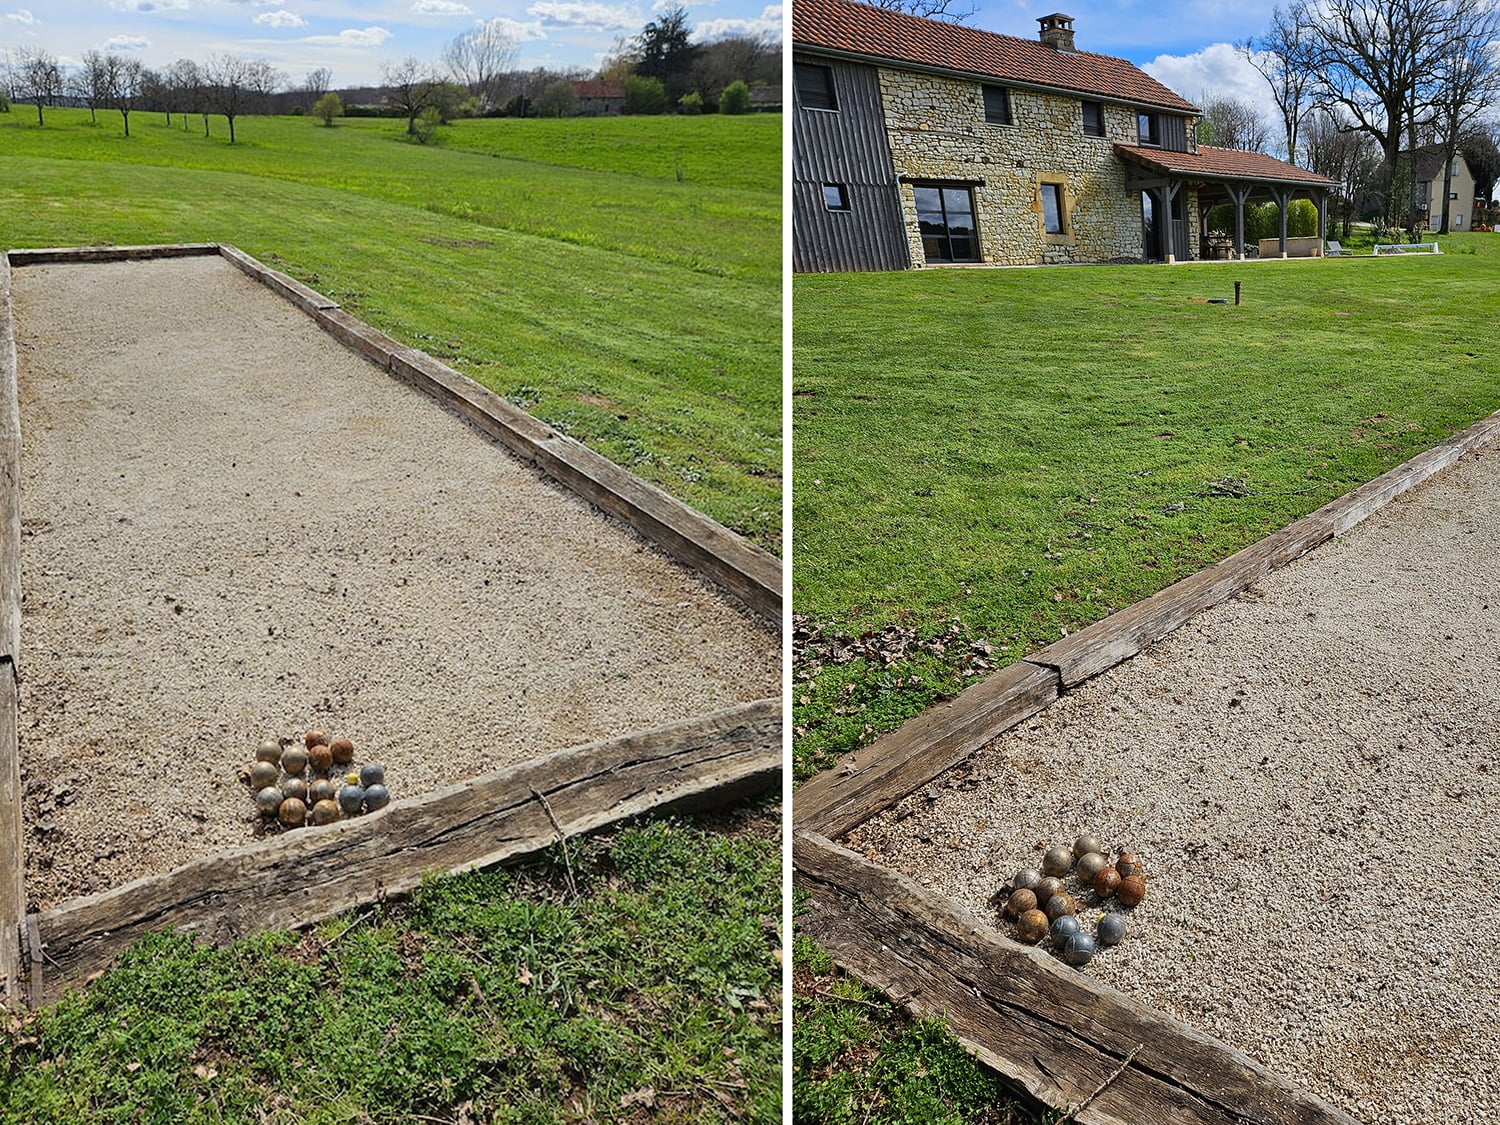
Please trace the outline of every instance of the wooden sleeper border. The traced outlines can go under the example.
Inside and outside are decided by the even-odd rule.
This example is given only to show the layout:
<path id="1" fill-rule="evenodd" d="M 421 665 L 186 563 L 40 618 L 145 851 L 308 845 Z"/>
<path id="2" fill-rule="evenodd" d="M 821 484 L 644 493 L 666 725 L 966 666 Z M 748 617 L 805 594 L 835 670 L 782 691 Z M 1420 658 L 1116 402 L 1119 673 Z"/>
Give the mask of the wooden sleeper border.
<path id="1" fill-rule="evenodd" d="M 267 928 L 304 926 L 356 905 L 411 891 L 428 873 L 461 871 L 526 857 L 564 838 L 656 810 L 716 806 L 775 786 L 782 769 L 781 700 L 764 699 L 661 727 L 565 750 L 392 805 L 376 814 L 221 851 L 169 872 L 29 915 L 25 913 L 23 820 L 17 733 L 20 623 L 20 428 L 10 266 L 219 255 L 307 313 L 326 331 L 394 376 L 416 386 L 603 512 L 622 520 L 668 554 L 745 604 L 770 631 L 779 630 L 782 613 L 782 567 L 778 559 L 436 360 L 360 322 L 332 300 L 228 245 L 198 243 L 163 246 L 52 248 L 0 252 L 0 732 L 0 853 L 9 857 L 0 870 L 0 999 L 12 1006 L 38 1006 L 101 968 L 149 930 L 167 928 L 220 944 Z"/>
<path id="2" fill-rule="evenodd" d="M 842 967 L 918 1013 L 945 1019 L 968 1050 L 1050 1105 L 1074 1104 L 1071 1120 L 1101 1125 L 1165 1121 L 1230 1123 L 1355 1122 L 1352 1118 L 1231 1048 L 1056 963 L 1053 959 L 982 925 L 955 905 L 833 843 L 1085 681 L 1139 653 L 1204 610 L 1222 603 L 1318 545 L 1351 529 L 1400 495 L 1500 436 L 1499 412 L 1229 557 L 1008 667 L 882 737 L 797 788 L 793 802 L 795 874 L 810 899 L 799 926 L 820 941 Z"/>

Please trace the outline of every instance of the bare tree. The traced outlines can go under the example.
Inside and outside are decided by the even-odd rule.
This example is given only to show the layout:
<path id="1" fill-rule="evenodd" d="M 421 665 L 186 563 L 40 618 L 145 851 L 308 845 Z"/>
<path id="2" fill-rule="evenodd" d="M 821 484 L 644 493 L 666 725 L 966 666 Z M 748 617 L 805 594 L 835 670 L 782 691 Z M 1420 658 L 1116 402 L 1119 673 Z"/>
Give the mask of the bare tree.
<path id="1" fill-rule="evenodd" d="M 183 130 L 187 130 L 187 117 L 190 112 L 203 112 L 205 136 L 208 136 L 208 118 L 202 72 L 197 63 L 190 59 L 178 59 L 168 67 L 165 77 L 170 99 L 182 117 Z"/>
<path id="2" fill-rule="evenodd" d="M 902 12 L 919 17 L 959 22 L 965 21 L 978 11 L 977 5 L 970 0 L 869 0 L 873 5 L 889 11 Z"/>
<path id="3" fill-rule="evenodd" d="M 436 89 L 440 81 L 428 66 L 410 55 L 399 63 L 382 65 L 383 97 L 386 105 L 406 115 L 408 135 L 416 136 L 416 120 L 423 110 L 433 106 Z"/>
<path id="4" fill-rule="evenodd" d="M 772 43 L 762 36 L 736 35 L 716 40 L 701 47 L 692 69 L 692 84 L 709 103 L 717 103 L 724 88 L 736 80 L 744 81 L 747 85 L 762 84 L 780 86 L 781 77 L 780 68 L 781 54 L 780 45 Z"/>
<path id="5" fill-rule="evenodd" d="M 1297 160 L 1300 121 L 1311 106 L 1314 82 L 1308 63 L 1313 34 L 1309 22 L 1308 10 L 1304 0 L 1294 0 L 1288 8 L 1274 7 L 1270 27 L 1264 35 L 1250 39 L 1238 45 L 1238 50 L 1266 81 L 1282 118 L 1285 131 L 1287 161 Z"/>
<path id="6" fill-rule="evenodd" d="M 1251 103 L 1223 95 L 1205 95 L 1201 99 L 1204 112 L 1197 125 L 1197 140 L 1201 143 L 1232 149 L 1259 151 L 1266 146 L 1266 125 L 1255 106 Z"/>
<path id="7" fill-rule="evenodd" d="M 448 43 L 443 52 L 443 61 L 453 79 L 468 88 L 469 92 L 478 99 L 481 113 L 491 113 L 503 103 L 503 77 L 514 65 L 519 53 L 519 44 L 499 19 L 491 19 L 474 30 L 459 35 Z"/>
<path id="8" fill-rule="evenodd" d="M 1336 109 L 1318 108 L 1309 112 L 1303 120 L 1300 132 L 1304 164 L 1312 171 L 1335 181 L 1340 185 L 1333 202 L 1336 219 L 1342 222 L 1342 238 L 1350 237 L 1352 222 L 1375 187 L 1381 167 L 1380 149 L 1369 134 L 1349 127 L 1347 120 L 1340 120 Z"/>
<path id="9" fill-rule="evenodd" d="M 121 112 L 124 128 L 124 136 L 129 137 L 129 114 L 134 109 L 140 94 L 143 66 L 139 60 L 111 53 L 104 57 L 105 90 L 105 104 Z"/>
<path id="10" fill-rule="evenodd" d="M 89 50 L 83 55 L 81 67 L 69 78 L 67 84 L 70 95 L 84 104 L 90 111 L 92 123 L 97 121 L 97 108 L 107 102 L 109 84 L 104 54 L 96 50 Z"/>
<path id="11" fill-rule="evenodd" d="M 1500 94 L 1500 75 L 1492 45 L 1500 33 L 1500 16 L 1486 0 L 1453 0 L 1447 25 L 1448 39 L 1436 59 L 1434 106 L 1438 141 L 1442 147 L 1444 162 L 1441 220 L 1438 233 L 1449 233 L 1451 214 L 1452 167 L 1460 147 L 1461 133 L 1469 120 L 1491 106 Z M 1463 201 L 1468 208 L 1473 202 Z"/>
<path id="12" fill-rule="evenodd" d="M 17 101 L 32 101 L 37 109 L 39 127 L 44 124 L 43 107 L 53 104 L 63 91 L 62 73 L 58 59 L 42 47 L 20 47 L 13 52 L 9 65 L 13 98 Z"/>
<path id="13" fill-rule="evenodd" d="M 1318 104 L 1343 110 L 1340 127 L 1365 132 L 1375 139 L 1382 152 L 1380 186 L 1385 194 L 1385 215 L 1388 221 L 1408 207 L 1398 178 L 1398 161 L 1404 145 L 1414 142 L 1419 129 L 1429 122 L 1435 59 L 1444 42 L 1447 0 L 1321 0 L 1317 7 L 1307 9 L 1312 38 L 1306 62 L 1316 85 Z"/>
<path id="14" fill-rule="evenodd" d="M 235 121 L 237 117 L 263 108 L 268 97 L 284 80 L 284 76 L 264 60 L 247 59 L 229 54 L 211 57 L 205 69 L 205 85 L 209 112 L 217 112 L 227 118 L 231 145 L 236 141 Z M 205 131 L 207 126 L 205 111 Z"/>
<path id="15" fill-rule="evenodd" d="M 331 86 L 333 73 L 330 68 L 323 67 L 307 72 L 301 89 L 306 97 L 306 103 L 309 108 L 316 104 L 329 90 Z"/>

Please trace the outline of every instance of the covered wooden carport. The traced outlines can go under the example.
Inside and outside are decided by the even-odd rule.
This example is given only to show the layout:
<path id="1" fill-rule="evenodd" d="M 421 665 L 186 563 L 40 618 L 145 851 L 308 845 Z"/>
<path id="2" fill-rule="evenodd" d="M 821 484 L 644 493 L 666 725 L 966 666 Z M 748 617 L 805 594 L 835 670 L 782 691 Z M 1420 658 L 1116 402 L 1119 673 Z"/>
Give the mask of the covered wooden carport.
<path id="1" fill-rule="evenodd" d="M 1279 256 L 1287 257 L 1287 207 L 1297 197 L 1309 198 L 1317 209 L 1319 245 L 1326 234 L 1327 199 L 1337 182 L 1262 153 L 1200 145 L 1192 152 L 1165 151 L 1160 148 L 1117 144 L 1114 149 L 1127 162 L 1127 188 L 1153 193 L 1171 214 L 1173 201 L 1185 190 L 1197 192 L 1200 220 L 1212 206 L 1230 202 L 1235 208 L 1233 257 L 1244 260 L 1244 209 L 1247 203 L 1273 201 L 1280 209 Z M 1174 236 L 1167 244 L 1180 253 L 1184 241 Z M 1170 250 L 1165 255 L 1169 261 L 1175 256 Z"/>

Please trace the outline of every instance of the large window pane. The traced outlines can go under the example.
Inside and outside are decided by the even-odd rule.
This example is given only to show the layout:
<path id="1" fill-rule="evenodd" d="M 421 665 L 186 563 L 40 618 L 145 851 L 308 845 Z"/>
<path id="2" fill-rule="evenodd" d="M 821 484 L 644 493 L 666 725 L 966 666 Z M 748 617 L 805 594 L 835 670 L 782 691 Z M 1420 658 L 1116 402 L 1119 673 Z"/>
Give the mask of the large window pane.
<path id="1" fill-rule="evenodd" d="M 1041 189 L 1044 215 L 1044 223 L 1045 231 L 1050 234 L 1062 234 L 1061 213 L 1060 186 L 1055 184 L 1043 184 Z"/>
<path id="2" fill-rule="evenodd" d="M 837 106 L 831 68 L 817 64 L 797 63 L 793 66 L 798 100 L 803 108 L 813 109 L 836 110 Z"/>
<path id="3" fill-rule="evenodd" d="M 970 188 L 913 184 L 924 254 L 928 262 L 977 261 L 980 256 L 972 193 Z"/>

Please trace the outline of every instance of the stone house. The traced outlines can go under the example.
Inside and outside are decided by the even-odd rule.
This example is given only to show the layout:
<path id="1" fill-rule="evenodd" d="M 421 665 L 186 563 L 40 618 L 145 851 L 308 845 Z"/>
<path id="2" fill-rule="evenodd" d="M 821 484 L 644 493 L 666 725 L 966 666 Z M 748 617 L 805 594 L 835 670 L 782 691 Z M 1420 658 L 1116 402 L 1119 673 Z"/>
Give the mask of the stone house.
<path id="1" fill-rule="evenodd" d="M 624 83 L 619 81 L 596 79 L 574 81 L 573 86 L 577 95 L 576 116 L 610 116 L 623 114 L 626 106 Z"/>
<path id="2" fill-rule="evenodd" d="M 1265 155 L 1196 145 L 1193 130 L 1200 110 L 1125 60 L 1076 50 L 1072 18 L 1059 13 L 1041 18 L 1039 39 L 1032 41 L 893 12 L 848 0 L 799 0 L 793 5 L 794 121 L 794 268 L 800 270 L 899 269 L 949 263 L 1035 264 L 1193 259 L 1203 252 L 1202 214 L 1216 202 L 1235 201 L 1240 218 L 1246 201 L 1310 194 L 1320 208 L 1332 182 Z M 1243 255 L 1242 223 L 1236 248 Z"/>

